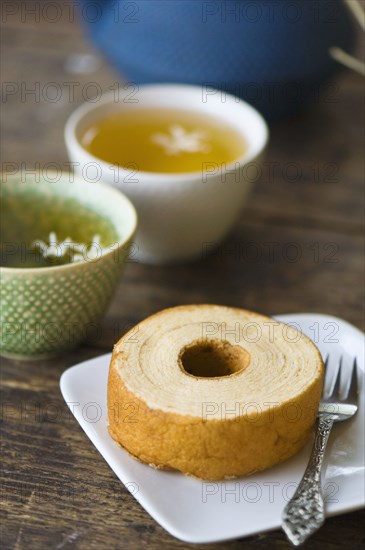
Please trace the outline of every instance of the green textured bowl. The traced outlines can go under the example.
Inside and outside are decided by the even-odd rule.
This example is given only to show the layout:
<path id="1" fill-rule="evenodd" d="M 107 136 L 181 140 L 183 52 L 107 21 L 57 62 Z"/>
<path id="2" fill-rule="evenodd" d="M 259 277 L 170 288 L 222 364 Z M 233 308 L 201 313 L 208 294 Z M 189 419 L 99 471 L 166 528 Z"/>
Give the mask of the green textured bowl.
<path id="1" fill-rule="evenodd" d="M 123 271 L 137 224 L 137 216 L 133 205 L 122 193 L 104 184 L 87 182 L 70 174 L 57 175 L 48 173 L 47 179 L 40 174 L 26 177 L 26 181 L 13 177 L 1 178 L 1 200 L 2 204 L 1 229 L 1 355 L 17 358 L 32 359 L 54 356 L 74 347 L 87 337 L 103 317 Z M 43 266 L 39 259 L 34 259 L 30 245 L 36 239 L 47 240 L 50 232 L 55 232 L 59 242 L 69 237 L 75 242 L 90 243 L 96 234 L 100 236 L 101 248 L 93 247 L 96 257 L 92 259 L 91 248 L 84 248 L 81 261 L 59 265 Z"/>

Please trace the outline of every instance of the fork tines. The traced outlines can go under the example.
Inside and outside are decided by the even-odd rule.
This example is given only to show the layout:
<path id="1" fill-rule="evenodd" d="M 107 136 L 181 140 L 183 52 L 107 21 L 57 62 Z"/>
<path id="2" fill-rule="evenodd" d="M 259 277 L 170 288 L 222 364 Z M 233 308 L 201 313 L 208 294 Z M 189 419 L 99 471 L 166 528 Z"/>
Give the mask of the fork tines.
<path id="1" fill-rule="evenodd" d="M 326 393 L 328 399 L 333 398 L 340 398 L 341 388 L 341 381 L 343 369 L 343 356 L 341 356 L 335 377 L 331 371 L 332 369 L 328 367 L 329 361 L 329 356 L 328 354 L 324 362 L 326 371 L 326 382 L 325 387 L 330 384 L 329 391 L 323 393 Z M 352 401 L 357 398 L 358 392 L 358 374 L 357 359 L 355 358 L 352 366 L 350 382 L 345 389 L 344 396 L 341 401 L 351 400 Z"/>

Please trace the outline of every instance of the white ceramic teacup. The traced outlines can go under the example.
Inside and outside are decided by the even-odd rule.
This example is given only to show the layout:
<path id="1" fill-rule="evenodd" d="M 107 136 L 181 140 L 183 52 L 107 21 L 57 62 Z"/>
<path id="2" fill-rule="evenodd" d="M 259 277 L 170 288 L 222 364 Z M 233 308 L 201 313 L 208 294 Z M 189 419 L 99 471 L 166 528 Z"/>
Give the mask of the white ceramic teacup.
<path id="1" fill-rule="evenodd" d="M 204 251 L 218 244 L 231 229 L 239 214 L 254 180 L 249 169 L 252 163 L 258 163 L 268 138 L 268 127 L 261 115 L 252 107 L 242 100 L 219 91 L 195 86 L 175 84 L 139 86 L 132 95 L 130 87 L 106 94 L 96 103 L 82 105 L 75 110 L 67 122 L 65 130 L 65 139 L 70 159 L 74 164 L 75 171 L 91 181 L 100 180 L 116 187 L 128 196 L 137 208 L 139 223 L 136 239 L 137 259 L 147 263 L 173 263 L 201 256 Z M 212 164 L 205 164 L 200 172 L 176 173 L 154 173 L 135 170 L 133 164 L 130 170 L 114 166 L 95 157 L 81 145 L 81 139 L 86 129 L 95 121 L 120 110 L 137 110 L 142 109 L 180 109 L 220 119 L 226 125 L 230 125 L 241 134 L 247 145 L 245 154 L 234 162 L 222 167 Z"/>

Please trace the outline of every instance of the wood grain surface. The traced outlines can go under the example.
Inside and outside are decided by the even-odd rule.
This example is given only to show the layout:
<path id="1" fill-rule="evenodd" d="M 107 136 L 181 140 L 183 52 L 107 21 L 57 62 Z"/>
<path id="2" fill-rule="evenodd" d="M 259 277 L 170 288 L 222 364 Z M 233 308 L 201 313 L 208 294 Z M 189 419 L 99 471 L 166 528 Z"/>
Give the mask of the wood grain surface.
<path id="1" fill-rule="evenodd" d="M 163 530 L 140 506 L 118 480 L 69 413 L 59 391 L 59 378 L 63 371 L 74 364 L 109 351 L 117 339 L 131 326 L 150 314 L 169 306 L 192 303 L 216 303 L 252 309 L 268 314 L 299 312 L 320 312 L 338 316 L 364 330 L 363 306 L 364 254 L 363 224 L 364 154 L 364 85 L 360 76 L 343 71 L 317 101 L 301 113 L 273 125 L 266 159 L 251 196 L 234 231 L 210 256 L 206 253 L 212 243 L 202 243 L 202 258 L 198 261 L 181 266 L 165 267 L 140 265 L 131 259 L 100 330 L 90 336 L 82 347 L 57 359 L 27 363 L 1 359 L 2 402 L 1 542 L 4 549 L 165 549 L 199 548 L 175 539 Z M 8 85 L 2 105 L 2 170 L 46 168 L 50 162 L 67 171 L 67 157 L 63 141 L 63 128 L 68 115 L 84 98 L 85 89 L 91 93 L 92 81 L 104 92 L 121 79 L 107 65 L 86 39 L 78 21 L 71 22 L 63 2 L 58 2 L 63 11 L 61 19 L 55 25 L 43 17 L 21 19 L 22 2 L 8 2 L 14 13 L 2 18 L 2 81 Z M 303 547 L 320 550 L 363 547 L 364 511 L 358 511 L 326 520 L 325 526 Z M 280 549 L 291 547 L 280 530 L 235 541 L 206 545 L 207 550 Z M 32 89 L 45 90 L 50 82 L 58 84 L 62 92 L 57 102 L 27 92 Z M 74 83 L 74 97 L 68 96 L 69 82 Z"/>

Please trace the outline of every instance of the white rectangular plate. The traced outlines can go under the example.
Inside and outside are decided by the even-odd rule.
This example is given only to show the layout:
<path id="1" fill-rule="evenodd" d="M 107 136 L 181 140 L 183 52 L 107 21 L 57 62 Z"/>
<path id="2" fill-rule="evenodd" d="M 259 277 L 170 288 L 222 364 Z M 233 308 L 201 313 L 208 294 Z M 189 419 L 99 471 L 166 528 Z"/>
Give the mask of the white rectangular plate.
<path id="1" fill-rule="evenodd" d="M 304 472 L 311 448 L 311 442 L 298 454 L 291 459 L 266 471 L 241 479 L 216 483 L 199 481 L 176 472 L 157 471 L 132 458 L 112 440 L 107 431 L 106 385 L 111 353 L 76 365 L 62 375 L 60 383 L 63 396 L 81 427 L 118 477 L 150 515 L 173 536 L 191 543 L 203 543 L 214 542 L 246 536 L 280 527 L 282 510 L 294 491 Z M 287 323 L 294 323 L 315 342 L 324 357 L 329 354 L 332 366 L 337 363 L 342 354 L 345 367 L 350 367 L 354 356 L 358 360 L 361 394 L 359 411 L 352 420 L 334 426 L 326 454 L 327 465 L 323 479 L 327 516 L 348 512 L 363 507 L 365 502 L 364 491 L 364 334 L 343 320 L 325 315 L 310 314 L 277 315 L 277 320 Z"/>

